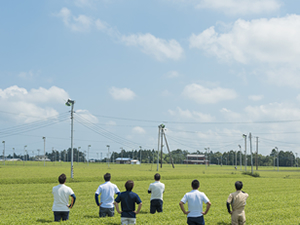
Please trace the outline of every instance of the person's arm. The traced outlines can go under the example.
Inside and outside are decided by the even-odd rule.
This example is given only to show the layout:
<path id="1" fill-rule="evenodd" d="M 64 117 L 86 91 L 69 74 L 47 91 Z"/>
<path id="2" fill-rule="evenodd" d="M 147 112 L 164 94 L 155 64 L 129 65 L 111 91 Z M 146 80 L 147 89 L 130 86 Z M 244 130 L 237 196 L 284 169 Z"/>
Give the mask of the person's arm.
<path id="1" fill-rule="evenodd" d="M 188 213 L 189 215 L 190 211 L 186 211 L 184 207 L 184 204 L 181 200 L 179 203 L 181 209 L 183 213 L 187 215 Z"/>
<path id="2" fill-rule="evenodd" d="M 99 203 L 99 199 L 98 196 L 99 196 L 96 192 L 95 194 L 95 199 L 97 206 L 101 206 L 102 203 Z"/>
<path id="3" fill-rule="evenodd" d="M 226 202 L 228 213 L 232 214 L 232 213 L 230 209 L 230 203 L 228 202 Z"/>
<path id="4" fill-rule="evenodd" d="M 72 208 L 74 206 L 76 199 L 76 198 L 75 194 L 73 194 L 71 195 L 72 201 L 71 199 L 71 204 L 68 205 L 68 208 Z"/>
<path id="5" fill-rule="evenodd" d="M 115 205 L 116 211 L 120 214 L 123 212 L 119 210 L 119 204 L 115 201 L 113 204 Z"/>
<path id="6" fill-rule="evenodd" d="M 206 204 L 206 208 L 205 212 L 200 212 L 204 215 L 206 215 L 208 212 L 211 206 L 211 204 L 209 200 Z"/>
<path id="7" fill-rule="evenodd" d="M 142 202 L 138 204 L 138 208 L 135 212 L 134 210 L 134 213 L 137 214 L 140 212 L 142 206 Z"/>

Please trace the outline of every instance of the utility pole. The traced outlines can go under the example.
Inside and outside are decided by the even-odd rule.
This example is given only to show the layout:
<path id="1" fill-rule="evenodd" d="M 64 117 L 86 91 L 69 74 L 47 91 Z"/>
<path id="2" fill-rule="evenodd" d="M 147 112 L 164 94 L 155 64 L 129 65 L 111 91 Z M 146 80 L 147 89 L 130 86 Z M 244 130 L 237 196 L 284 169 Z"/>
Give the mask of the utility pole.
<path id="1" fill-rule="evenodd" d="M 77 156 L 77 165 L 79 162 L 79 156 L 81 147 L 78 147 Z"/>
<path id="2" fill-rule="evenodd" d="M 208 151 L 207 153 L 208 149 L 209 148 L 204 148 L 205 152 L 206 150 L 205 161 L 205 169 L 207 169 L 207 159 Z"/>
<path id="3" fill-rule="evenodd" d="M 258 170 L 258 137 L 256 137 L 256 161 L 255 159 L 256 166 L 256 170 Z"/>
<path id="4" fill-rule="evenodd" d="M 247 136 L 248 135 L 244 134 L 243 135 L 245 142 L 245 171 L 247 171 Z"/>
<path id="5" fill-rule="evenodd" d="M 44 167 L 45 165 L 45 147 L 46 141 L 46 137 L 41 138 L 44 140 Z"/>
<path id="6" fill-rule="evenodd" d="M 298 164 L 297 153 L 295 153 L 296 157 L 295 161 L 296 165 L 297 168 L 298 166 Z"/>
<path id="7" fill-rule="evenodd" d="M 160 141 L 161 147 L 161 167 L 162 169 L 162 164 L 163 158 L 162 160 L 163 144 L 163 140 L 164 138 L 167 147 L 171 162 L 173 169 L 174 167 L 173 159 L 169 148 L 169 147 L 166 136 L 164 131 L 165 129 L 165 125 L 163 124 L 162 123 L 159 127 L 159 138 L 162 140 Z M 159 140 L 158 141 L 159 143 Z"/>
<path id="8" fill-rule="evenodd" d="M 26 157 L 25 152 L 26 154 L 26 149 L 27 145 L 25 145 L 24 148 L 24 152 L 23 163 L 23 167 L 25 165 L 25 161 Z"/>
<path id="9" fill-rule="evenodd" d="M 105 146 L 108 148 L 107 158 L 108 168 L 109 166 L 109 149 L 110 145 Z"/>
<path id="10" fill-rule="evenodd" d="M 140 165 L 141 167 L 142 159 L 142 146 L 139 146 L 140 150 Z"/>
<path id="11" fill-rule="evenodd" d="M 274 148 L 277 149 L 277 171 L 279 171 L 279 151 L 277 147 Z"/>
<path id="12" fill-rule="evenodd" d="M 3 145 L 3 165 L 5 165 L 5 141 L 2 141 Z"/>
<path id="13" fill-rule="evenodd" d="M 241 145 L 238 145 L 238 146 L 240 150 L 240 170 L 242 170 L 242 163 L 241 150 Z"/>
<path id="14" fill-rule="evenodd" d="M 40 149 L 37 149 L 38 155 L 38 166 L 39 164 L 40 158 L 39 160 L 40 154 L 39 155 Z"/>
<path id="15" fill-rule="evenodd" d="M 13 148 L 13 163 L 15 160 L 14 161 L 15 152 L 15 148 Z"/>
<path id="16" fill-rule="evenodd" d="M 88 156 L 87 165 L 89 165 L 89 150 L 91 146 L 92 145 L 88 145 Z"/>
<path id="17" fill-rule="evenodd" d="M 252 146 L 252 135 L 250 131 L 249 136 L 250 149 L 251 157 L 251 173 L 253 176 L 253 161 Z"/>

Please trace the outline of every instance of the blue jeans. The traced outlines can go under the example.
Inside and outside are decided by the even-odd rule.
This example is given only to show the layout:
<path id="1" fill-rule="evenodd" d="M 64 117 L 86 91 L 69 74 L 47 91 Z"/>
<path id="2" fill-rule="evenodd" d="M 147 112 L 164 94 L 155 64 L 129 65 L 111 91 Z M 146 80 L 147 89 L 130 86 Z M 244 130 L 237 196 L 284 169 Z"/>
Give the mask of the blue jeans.
<path id="1" fill-rule="evenodd" d="M 192 225 L 205 225 L 204 217 L 202 216 L 198 217 L 187 217 L 187 224 Z"/>
<path id="2" fill-rule="evenodd" d="M 52 212 L 54 213 L 54 221 L 58 222 L 62 219 L 64 221 L 69 219 L 69 211 L 56 211 Z"/>

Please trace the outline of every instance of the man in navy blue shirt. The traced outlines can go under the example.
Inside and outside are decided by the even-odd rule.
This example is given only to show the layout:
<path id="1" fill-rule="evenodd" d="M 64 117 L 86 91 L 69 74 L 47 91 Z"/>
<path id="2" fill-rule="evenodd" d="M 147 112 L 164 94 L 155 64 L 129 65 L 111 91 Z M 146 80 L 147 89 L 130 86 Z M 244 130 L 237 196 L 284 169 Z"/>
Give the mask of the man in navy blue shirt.
<path id="1" fill-rule="evenodd" d="M 128 180 L 125 184 L 126 191 L 119 194 L 117 198 L 115 200 L 114 204 L 118 213 L 121 214 L 121 223 L 122 225 L 127 224 L 136 224 L 136 216 L 140 211 L 142 206 L 142 202 L 138 195 L 136 193 L 132 192 L 133 186 L 134 188 L 134 183 L 132 180 Z M 136 211 L 135 208 L 135 203 L 139 204 L 138 205 L 138 209 Z M 121 201 L 121 207 L 122 211 L 119 210 L 119 206 L 118 203 L 120 203 Z"/>

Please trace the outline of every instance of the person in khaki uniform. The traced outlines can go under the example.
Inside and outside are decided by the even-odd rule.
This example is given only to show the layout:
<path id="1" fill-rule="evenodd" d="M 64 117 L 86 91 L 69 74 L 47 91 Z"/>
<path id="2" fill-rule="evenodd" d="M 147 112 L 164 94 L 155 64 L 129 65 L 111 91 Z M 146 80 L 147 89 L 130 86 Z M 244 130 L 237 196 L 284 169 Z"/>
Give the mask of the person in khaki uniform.
<path id="1" fill-rule="evenodd" d="M 236 192 L 230 194 L 227 200 L 227 207 L 228 211 L 231 215 L 231 224 L 234 225 L 240 225 L 245 224 L 246 220 L 245 213 L 244 209 L 246 204 L 246 199 L 247 199 L 249 195 L 241 190 L 243 186 L 243 184 L 241 181 L 237 181 L 235 184 Z M 232 212 L 230 209 L 230 203 L 232 207 Z"/>

